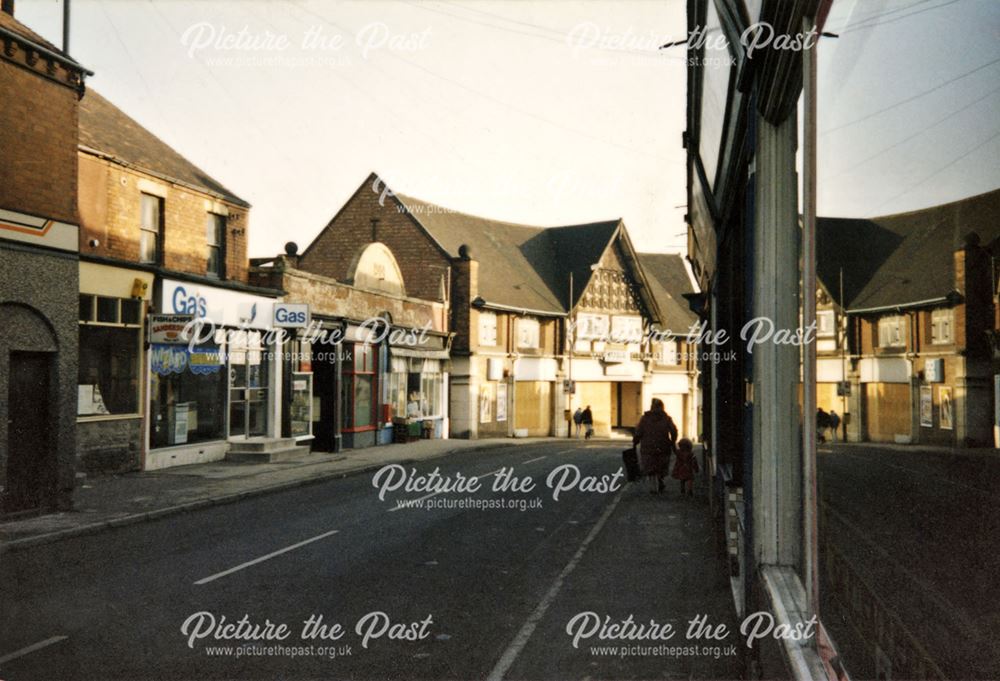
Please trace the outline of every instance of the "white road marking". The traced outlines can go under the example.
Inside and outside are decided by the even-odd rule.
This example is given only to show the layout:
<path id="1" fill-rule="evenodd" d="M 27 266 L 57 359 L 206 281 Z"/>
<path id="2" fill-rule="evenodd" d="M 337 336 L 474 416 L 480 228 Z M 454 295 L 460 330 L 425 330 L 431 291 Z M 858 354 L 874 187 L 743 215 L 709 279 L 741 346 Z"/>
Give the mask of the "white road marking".
<path id="1" fill-rule="evenodd" d="M 68 636 L 60 635 L 38 642 L 6 655 L 0 658 L 0 665 L 23 656 L 37 651 L 64 640 L 68 639 Z"/>
<path id="2" fill-rule="evenodd" d="M 546 458 L 547 458 L 547 454 L 542 456 L 538 457 L 524 461 L 522 464 L 527 464 L 542 460 Z M 559 453 L 558 451 L 557 454 Z"/>
<path id="3" fill-rule="evenodd" d="M 402 506 L 398 504 L 387 510 L 387 512 L 394 512 L 406 508 L 421 508 L 413 505 L 417 502 L 428 499 L 444 492 L 442 491 L 437 491 L 412 500 L 404 500 L 408 503 Z M 501 468 L 478 476 L 474 476 L 469 479 L 478 479 L 498 473 L 505 469 Z"/>
<path id="4" fill-rule="evenodd" d="M 339 532 L 339 530 L 333 530 L 283 548 L 255 559 L 240 564 L 226 570 L 194 582 L 195 585 L 202 585 L 254 565 L 268 560 L 277 556 L 309 544 Z"/>
<path id="5" fill-rule="evenodd" d="M 602 529 L 622 498 L 622 492 L 619 492 L 592 528 L 574 555 L 558 576 L 542 600 L 528 618 L 487 677 L 487 681 L 502 681 L 504 677 L 530 639 L 535 629 L 560 591 L 565 580 L 578 564 L 589 546 Z"/>

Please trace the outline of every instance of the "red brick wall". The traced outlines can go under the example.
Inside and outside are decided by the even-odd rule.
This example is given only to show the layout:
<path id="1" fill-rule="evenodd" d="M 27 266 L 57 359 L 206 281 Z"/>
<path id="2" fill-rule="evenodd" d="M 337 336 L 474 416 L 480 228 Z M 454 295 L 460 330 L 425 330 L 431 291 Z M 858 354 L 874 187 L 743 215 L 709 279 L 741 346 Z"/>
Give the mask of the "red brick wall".
<path id="1" fill-rule="evenodd" d="M 12 63 L 0 55 L 0 90 L 3 102 L 0 106 L 0 148 L 3 154 L 3 162 L 0 171 L 0 207 L 76 224 L 78 100 L 76 91 Z M 11 58 L 24 63 L 23 52 L 17 51 Z M 44 70 L 45 61 L 39 60 L 37 64 Z"/>
<path id="2" fill-rule="evenodd" d="M 248 274 L 247 249 L 248 210 L 237 205 L 219 201 L 213 197 L 81 152 L 80 157 L 80 248 L 82 254 L 101 256 L 138 263 L 142 192 L 147 187 L 147 193 L 163 194 L 163 233 L 164 245 L 163 264 L 167 269 L 204 276 L 207 268 L 206 223 L 207 215 L 215 204 L 222 204 L 229 212 L 226 233 L 226 263 L 224 279 L 247 283 Z M 149 191 L 146 182 L 156 186 L 156 191 Z M 96 248 L 90 245 L 92 238 L 100 242 Z"/>
<path id="3" fill-rule="evenodd" d="M 351 267 L 362 249 L 372 241 L 372 218 L 378 218 L 377 240 L 385 244 L 393 253 L 401 269 L 407 296 L 431 300 L 441 300 L 441 278 L 450 266 L 449 261 L 411 217 L 399 209 L 400 205 L 392 196 L 385 196 L 380 206 L 380 194 L 372 189 L 373 176 L 355 193 L 299 259 L 299 268 L 343 281 L 347 279 Z"/>

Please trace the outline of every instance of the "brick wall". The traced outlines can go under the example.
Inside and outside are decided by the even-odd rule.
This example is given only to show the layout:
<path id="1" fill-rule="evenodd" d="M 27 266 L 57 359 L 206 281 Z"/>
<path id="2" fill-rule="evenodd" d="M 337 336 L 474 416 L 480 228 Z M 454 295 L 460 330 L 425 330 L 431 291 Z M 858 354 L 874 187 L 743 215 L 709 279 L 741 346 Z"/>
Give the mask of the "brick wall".
<path id="1" fill-rule="evenodd" d="M 80 151 L 80 254 L 113 258 L 138 263 L 142 193 L 149 193 L 163 197 L 163 235 L 164 243 L 163 264 L 167 269 L 204 276 L 207 268 L 206 215 L 223 207 L 228 213 L 225 250 L 226 257 L 225 280 L 248 282 L 247 241 L 249 213 L 247 209 L 114 163 Z M 100 244 L 95 247 L 90 245 L 95 238 Z"/>
<path id="2" fill-rule="evenodd" d="M 450 267 L 449 260 L 407 213 L 402 212 L 401 205 L 394 197 L 377 193 L 373 188 L 374 176 L 370 176 L 300 257 L 299 265 L 301 269 L 344 281 L 348 278 L 351 267 L 364 247 L 373 241 L 372 217 L 378 219 L 375 237 L 391 250 L 401 268 L 407 296 L 431 300 L 441 300 L 442 278 Z"/>
<path id="3" fill-rule="evenodd" d="M 79 465 L 82 470 L 89 473 L 116 473 L 141 469 L 141 458 L 144 434 L 142 419 L 117 419 L 113 420 L 83 421 L 77 423 L 77 438 Z"/>
<path id="4" fill-rule="evenodd" d="M 77 159 L 76 155 L 78 116 L 78 97 L 74 90 L 21 67 L 0 56 L 0 92 L 4 93 L 0 114 L 0 147 L 3 151 L 3 163 L 0 167 L 0 207 L 76 224 Z M 10 58 L 23 62 L 24 54 L 22 49 Z M 37 64 L 45 65 L 41 59 Z"/>

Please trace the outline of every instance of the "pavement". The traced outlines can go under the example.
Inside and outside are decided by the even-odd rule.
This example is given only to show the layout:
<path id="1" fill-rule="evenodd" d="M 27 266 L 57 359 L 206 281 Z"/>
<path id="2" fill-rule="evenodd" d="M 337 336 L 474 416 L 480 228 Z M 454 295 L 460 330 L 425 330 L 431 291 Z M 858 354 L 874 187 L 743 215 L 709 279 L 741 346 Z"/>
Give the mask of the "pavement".
<path id="1" fill-rule="evenodd" d="M 480 490 L 396 489 L 380 497 L 375 474 L 334 477 L 305 485 L 9 552 L 0 559 L 0 678 L 17 680 L 112 681 L 403 679 L 738 679 L 742 660 L 727 575 L 717 549 L 704 490 L 696 480 L 696 496 L 682 497 L 671 483 L 664 494 L 650 494 L 645 485 L 611 483 L 621 468 L 621 442 L 547 440 L 431 454 L 411 465 L 423 477 L 437 469 L 446 480 L 482 480 Z M 702 616 L 721 639 L 688 635 L 691 620 Z M 555 495 L 563 471 L 575 471 L 582 477 Z M 220 478 L 198 477 L 203 485 L 220 483 Z M 268 635 L 286 624 L 286 637 Z"/>
<path id="2" fill-rule="evenodd" d="M 116 475 L 79 478 L 74 493 L 74 510 L 0 523 L 0 553 L 129 524 L 151 520 L 177 513 L 188 512 L 209 506 L 234 502 L 253 495 L 270 493 L 339 477 L 364 473 L 390 463 L 410 464 L 462 451 L 471 451 L 550 439 L 546 438 L 521 439 L 497 438 L 474 440 L 427 440 L 347 451 L 338 454 L 308 453 L 299 459 L 270 464 L 223 461 Z"/>

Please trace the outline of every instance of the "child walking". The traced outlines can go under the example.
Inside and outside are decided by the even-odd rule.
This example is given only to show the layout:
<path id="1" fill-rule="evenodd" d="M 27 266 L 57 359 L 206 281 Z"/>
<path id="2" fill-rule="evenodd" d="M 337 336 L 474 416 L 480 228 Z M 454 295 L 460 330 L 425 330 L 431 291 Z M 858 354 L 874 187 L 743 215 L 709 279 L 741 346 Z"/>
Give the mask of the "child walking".
<path id="1" fill-rule="evenodd" d="M 699 465 L 693 453 L 693 446 L 691 441 L 686 438 L 681 438 L 677 444 L 676 461 L 673 469 L 672 476 L 676 479 L 680 481 L 680 490 L 682 495 L 686 495 L 693 496 L 693 484 L 694 474 L 699 472 Z"/>

